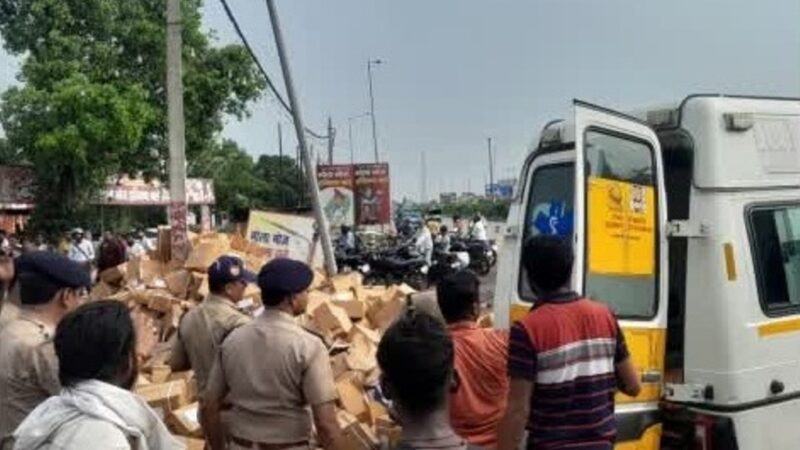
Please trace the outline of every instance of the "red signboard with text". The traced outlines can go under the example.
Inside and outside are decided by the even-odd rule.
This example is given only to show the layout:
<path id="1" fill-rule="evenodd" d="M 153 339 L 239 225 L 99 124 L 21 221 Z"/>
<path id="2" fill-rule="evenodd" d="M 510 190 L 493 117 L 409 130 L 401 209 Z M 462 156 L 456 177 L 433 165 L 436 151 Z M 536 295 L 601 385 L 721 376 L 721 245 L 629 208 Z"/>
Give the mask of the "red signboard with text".
<path id="1" fill-rule="evenodd" d="M 388 163 L 375 163 L 373 164 L 358 164 L 354 166 L 354 177 L 356 208 L 356 222 L 360 225 L 380 225 L 389 224 L 391 219 L 391 199 L 389 169 Z"/>
<path id="2" fill-rule="evenodd" d="M 318 165 L 317 170 L 317 176 L 319 184 L 321 205 L 331 227 L 338 227 L 342 225 L 352 226 L 355 222 L 354 173 L 354 165 Z"/>

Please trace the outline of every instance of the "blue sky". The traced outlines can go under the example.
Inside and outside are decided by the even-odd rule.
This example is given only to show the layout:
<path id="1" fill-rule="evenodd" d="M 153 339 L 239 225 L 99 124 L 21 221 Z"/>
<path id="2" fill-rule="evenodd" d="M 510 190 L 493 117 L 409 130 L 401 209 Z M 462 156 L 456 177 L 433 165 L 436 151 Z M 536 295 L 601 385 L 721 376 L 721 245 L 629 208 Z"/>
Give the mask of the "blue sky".
<path id="1" fill-rule="evenodd" d="M 621 109 L 675 100 L 694 92 L 800 96 L 800 0 L 673 0 L 669 1 L 563 0 L 277 0 L 306 123 L 321 132 L 330 113 L 338 130 L 335 160 L 349 162 L 346 119 L 369 110 L 366 69 L 367 58 L 381 58 L 387 62 L 374 70 L 376 112 L 381 157 L 390 163 L 395 197 L 420 198 L 421 152 L 426 152 L 429 197 L 443 191 L 480 190 L 488 178 L 486 138 L 492 136 L 497 154 L 496 177 L 515 176 L 528 144 L 548 118 L 568 116 L 571 99 L 578 98 Z M 225 132 L 254 155 L 277 152 L 276 123 L 283 122 L 287 148 L 294 148 L 293 129 L 269 94 L 252 106 L 252 117 L 244 122 L 228 122 Z M 264 0 L 228 0 L 259 57 L 282 90 L 283 86 Z M 216 31 L 220 44 L 237 41 L 218 0 L 205 0 L 205 25 Z M 353 125 L 356 159 L 368 162 L 373 158 L 369 119 L 358 119 Z M 0 65 L 0 85 L 12 81 L 17 67 L 6 55 Z M 324 151 L 324 142 L 315 142 L 315 149 Z"/>

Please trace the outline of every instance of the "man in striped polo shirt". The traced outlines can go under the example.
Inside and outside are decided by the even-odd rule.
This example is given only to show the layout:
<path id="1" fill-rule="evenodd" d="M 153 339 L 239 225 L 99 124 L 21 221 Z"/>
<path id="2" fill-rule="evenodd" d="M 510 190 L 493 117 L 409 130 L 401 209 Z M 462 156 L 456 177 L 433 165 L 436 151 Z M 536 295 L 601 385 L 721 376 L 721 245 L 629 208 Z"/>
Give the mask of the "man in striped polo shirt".
<path id="1" fill-rule="evenodd" d="M 637 373 L 630 359 L 623 335 L 614 315 L 606 305 L 582 297 L 569 289 L 574 256 L 569 242 L 559 237 L 539 235 L 528 240 L 523 249 L 523 263 L 530 285 L 537 296 L 535 305 L 524 319 L 514 324 L 510 331 L 508 371 L 511 380 L 506 413 L 498 428 L 499 450 L 516 450 L 526 427 L 528 431 L 527 448 L 539 450 L 567 449 L 574 450 L 611 450 L 615 442 L 614 395 L 617 388 L 629 396 L 639 395 L 640 387 Z"/>

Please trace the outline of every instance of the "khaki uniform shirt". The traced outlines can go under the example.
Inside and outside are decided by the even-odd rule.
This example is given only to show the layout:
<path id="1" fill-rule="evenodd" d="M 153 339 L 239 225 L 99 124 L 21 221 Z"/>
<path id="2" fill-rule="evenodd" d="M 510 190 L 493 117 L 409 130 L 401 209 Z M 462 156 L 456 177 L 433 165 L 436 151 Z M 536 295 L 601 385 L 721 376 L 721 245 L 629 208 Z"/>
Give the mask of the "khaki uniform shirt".
<path id="1" fill-rule="evenodd" d="M 234 329 L 250 322 L 251 318 L 238 310 L 234 304 L 228 299 L 211 293 L 198 307 L 192 309 L 183 316 L 180 323 L 178 336 L 172 349 L 170 364 L 173 370 L 184 370 L 193 369 L 196 377 L 199 392 L 203 391 L 220 345 L 227 335 Z"/>
<path id="2" fill-rule="evenodd" d="M 268 309 L 251 323 L 232 332 L 224 342 L 208 382 L 206 398 L 221 398 L 232 407 L 222 413 L 223 426 L 230 435 L 256 442 L 275 444 L 299 442 L 310 438 L 312 427 L 310 407 L 336 400 L 337 395 L 328 352 L 321 339 L 301 328 L 289 314 L 272 309 Z"/>
<path id="3" fill-rule="evenodd" d="M 53 328 L 28 316 L 23 312 L 20 317 L 4 325 L 0 331 L 0 442 L 11 435 L 22 421 L 33 409 L 50 396 L 58 393 L 60 389 L 58 377 L 58 363 L 52 340 L 54 333 Z"/>

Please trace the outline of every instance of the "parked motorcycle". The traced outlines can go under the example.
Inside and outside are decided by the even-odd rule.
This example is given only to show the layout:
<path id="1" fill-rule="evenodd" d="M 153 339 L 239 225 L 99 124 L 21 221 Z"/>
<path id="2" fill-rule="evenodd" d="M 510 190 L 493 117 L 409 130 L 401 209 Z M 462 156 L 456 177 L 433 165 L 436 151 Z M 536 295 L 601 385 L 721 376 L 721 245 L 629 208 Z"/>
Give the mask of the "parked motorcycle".
<path id="1" fill-rule="evenodd" d="M 475 240 L 460 239 L 453 242 L 451 245 L 451 251 L 466 251 L 469 255 L 469 268 L 481 275 L 487 275 L 496 262 L 497 258 L 497 253 L 488 242 Z"/>
<path id="2" fill-rule="evenodd" d="M 428 289 L 428 276 L 429 266 L 424 258 L 415 254 L 407 246 L 386 251 L 367 254 L 365 263 L 359 269 L 363 275 L 365 285 L 384 285 L 405 283 L 417 290 Z"/>
<path id="3" fill-rule="evenodd" d="M 447 251 L 435 247 L 433 255 L 433 260 L 430 268 L 428 272 L 428 281 L 429 285 L 435 285 L 446 276 L 469 267 L 470 260 L 469 253 L 465 251 Z"/>

